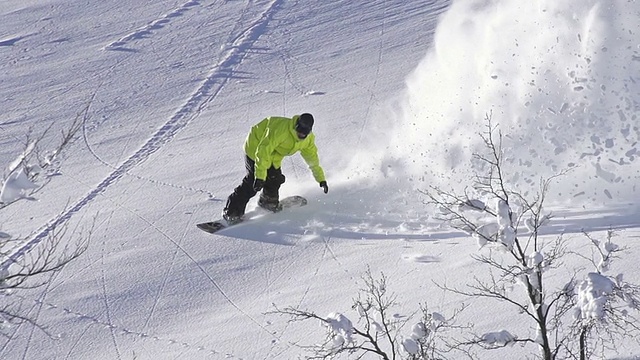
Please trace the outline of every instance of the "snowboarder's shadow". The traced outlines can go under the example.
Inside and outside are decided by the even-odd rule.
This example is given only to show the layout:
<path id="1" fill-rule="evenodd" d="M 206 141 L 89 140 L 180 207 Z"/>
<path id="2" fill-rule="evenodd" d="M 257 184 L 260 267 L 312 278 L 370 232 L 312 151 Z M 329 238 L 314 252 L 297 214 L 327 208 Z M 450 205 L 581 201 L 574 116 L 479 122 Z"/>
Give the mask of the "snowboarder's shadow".
<path id="1" fill-rule="evenodd" d="M 344 215 L 337 216 L 330 212 L 319 212 L 310 205 L 302 208 L 287 210 L 277 214 L 270 214 L 255 210 L 245 214 L 250 220 L 226 229 L 221 230 L 217 234 L 235 238 L 274 244 L 292 246 L 300 242 L 306 242 L 310 239 L 317 238 L 319 242 L 323 239 L 335 238 L 358 241 L 365 240 L 381 240 L 419 242 L 423 241 L 427 242 L 453 238 L 460 235 L 451 232 L 443 233 L 436 233 L 417 230 L 404 229 L 404 222 L 381 219 L 370 219 Z"/>

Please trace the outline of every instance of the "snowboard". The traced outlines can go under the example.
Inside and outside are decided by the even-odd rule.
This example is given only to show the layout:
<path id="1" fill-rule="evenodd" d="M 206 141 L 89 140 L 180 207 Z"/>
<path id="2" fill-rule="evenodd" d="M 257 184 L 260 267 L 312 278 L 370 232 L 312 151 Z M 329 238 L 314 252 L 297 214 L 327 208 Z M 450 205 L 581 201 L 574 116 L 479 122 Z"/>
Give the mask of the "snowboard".
<path id="1" fill-rule="evenodd" d="M 224 229 L 238 225 L 244 223 L 251 220 L 251 217 L 245 218 L 239 222 L 234 224 L 228 224 L 226 220 L 222 219 L 210 222 L 200 223 L 195 226 L 204 231 L 212 234 Z M 279 201 L 281 208 L 277 212 L 287 209 L 305 206 L 307 202 L 306 198 L 298 195 L 286 197 Z"/>

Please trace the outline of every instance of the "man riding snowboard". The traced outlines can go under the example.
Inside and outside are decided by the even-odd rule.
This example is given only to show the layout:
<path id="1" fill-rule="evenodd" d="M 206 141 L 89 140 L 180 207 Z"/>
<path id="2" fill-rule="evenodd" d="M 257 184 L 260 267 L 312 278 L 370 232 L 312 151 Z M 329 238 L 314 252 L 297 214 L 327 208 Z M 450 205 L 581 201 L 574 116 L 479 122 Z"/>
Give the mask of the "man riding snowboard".
<path id="1" fill-rule="evenodd" d="M 280 210 L 279 199 L 279 188 L 285 181 L 285 177 L 282 172 L 281 165 L 284 157 L 292 155 L 299 151 L 310 169 L 315 179 L 326 194 L 328 190 L 324 172 L 319 163 L 314 134 L 311 133 L 314 122 L 313 116 L 307 112 L 290 118 L 282 117 L 268 117 L 252 127 L 244 144 L 246 174 L 241 183 L 228 198 L 222 217 L 230 224 L 240 222 L 250 199 L 262 190 L 258 203 L 260 207 L 275 212 Z"/>

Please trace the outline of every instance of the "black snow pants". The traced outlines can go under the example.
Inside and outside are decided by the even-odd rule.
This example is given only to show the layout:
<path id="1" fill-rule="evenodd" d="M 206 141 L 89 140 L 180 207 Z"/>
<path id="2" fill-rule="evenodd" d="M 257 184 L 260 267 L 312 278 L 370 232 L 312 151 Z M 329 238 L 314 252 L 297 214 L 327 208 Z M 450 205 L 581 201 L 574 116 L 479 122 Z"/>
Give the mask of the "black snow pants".
<path id="1" fill-rule="evenodd" d="M 224 213 L 230 216 L 240 216 L 244 215 L 248 201 L 257 194 L 253 187 L 255 179 L 255 162 L 249 157 L 245 155 L 245 162 L 246 174 L 240 185 L 235 188 L 232 194 L 228 197 L 226 205 L 224 209 Z M 267 170 L 267 174 L 261 196 L 272 201 L 278 202 L 279 197 L 279 188 L 285 181 L 285 177 L 282 173 L 281 169 L 277 169 L 272 166 Z"/>

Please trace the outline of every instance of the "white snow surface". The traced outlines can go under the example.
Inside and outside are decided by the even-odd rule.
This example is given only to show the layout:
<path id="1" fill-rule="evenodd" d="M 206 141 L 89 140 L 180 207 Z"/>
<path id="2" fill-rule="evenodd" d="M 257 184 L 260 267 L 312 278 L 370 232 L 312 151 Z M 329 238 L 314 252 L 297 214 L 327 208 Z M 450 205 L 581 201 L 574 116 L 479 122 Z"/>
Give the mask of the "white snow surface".
<path id="1" fill-rule="evenodd" d="M 0 347 L 1 359 L 296 359 L 305 354 L 298 345 L 313 345 L 322 339 L 324 328 L 316 322 L 294 323 L 269 311 L 288 306 L 358 319 L 352 306 L 366 270 L 387 275 L 389 290 L 397 294 L 396 316 L 413 316 L 423 303 L 447 317 L 464 302 L 470 306 L 458 316 L 461 323 L 474 322 L 478 334 L 490 334 L 494 344 L 532 335 L 537 329 L 505 305 L 443 292 L 434 282 L 462 287 L 487 271 L 471 257 L 480 251 L 474 238 L 439 226 L 418 191 L 432 186 L 459 189 L 470 185 L 470 171 L 478 165 L 471 153 L 483 150 L 480 137 L 488 113 L 503 132 L 508 181 L 526 192 L 538 189 L 538 181 L 569 168 L 574 170 L 554 181 L 547 199 L 555 215 L 539 232 L 550 241 L 563 233 L 579 251 L 588 248 L 582 230 L 602 239 L 609 228 L 617 232 L 616 244 L 629 248 L 610 268 L 631 283 L 640 283 L 636 259 L 639 255 L 640 95 L 640 3 L 617 0 L 455 1 L 437 0 L 309 1 L 129 0 L 5 0 L 0 3 L 0 164 L 3 168 L 3 201 L 20 199 L 33 185 L 12 170 L 24 151 L 26 133 L 52 129 L 40 144 L 53 150 L 60 134 L 86 105 L 91 105 L 79 138 L 61 156 L 61 171 L 30 201 L 19 200 L 0 212 L 0 237 L 14 239 L 4 251 L 19 257 L 28 255 L 58 225 L 91 237 L 87 251 L 40 287 L 1 300 L 18 302 L 30 317 L 45 325 L 48 334 L 27 323 L 12 327 Z M 293 212 L 269 216 L 211 235 L 198 230 L 194 224 L 219 218 L 227 196 L 244 176 L 242 145 L 250 126 L 268 115 L 291 116 L 303 112 L 313 113 L 320 159 L 328 178 L 329 192 L 325 196 L 298 155 L 282 163 L 287 180 L 280 195 L 304 195 L 310 204 Z M 537 350 L 515 346 L 479 355 L 484 358 L 524 358 Z M 640 358 L 640 345 L 632 342 L 619 345 L 613 357 Z M 589 263 L 566 261 L 568 269 L 584 269 Z M 513 229 L 507 228 L 502 240 L 511 245 Z M 553 278 L 560 288 L 568 279 Z M 532 263 L 545 260 L 532 253 Z M 410 353 L 415 342 L 404 343 Z"/>

